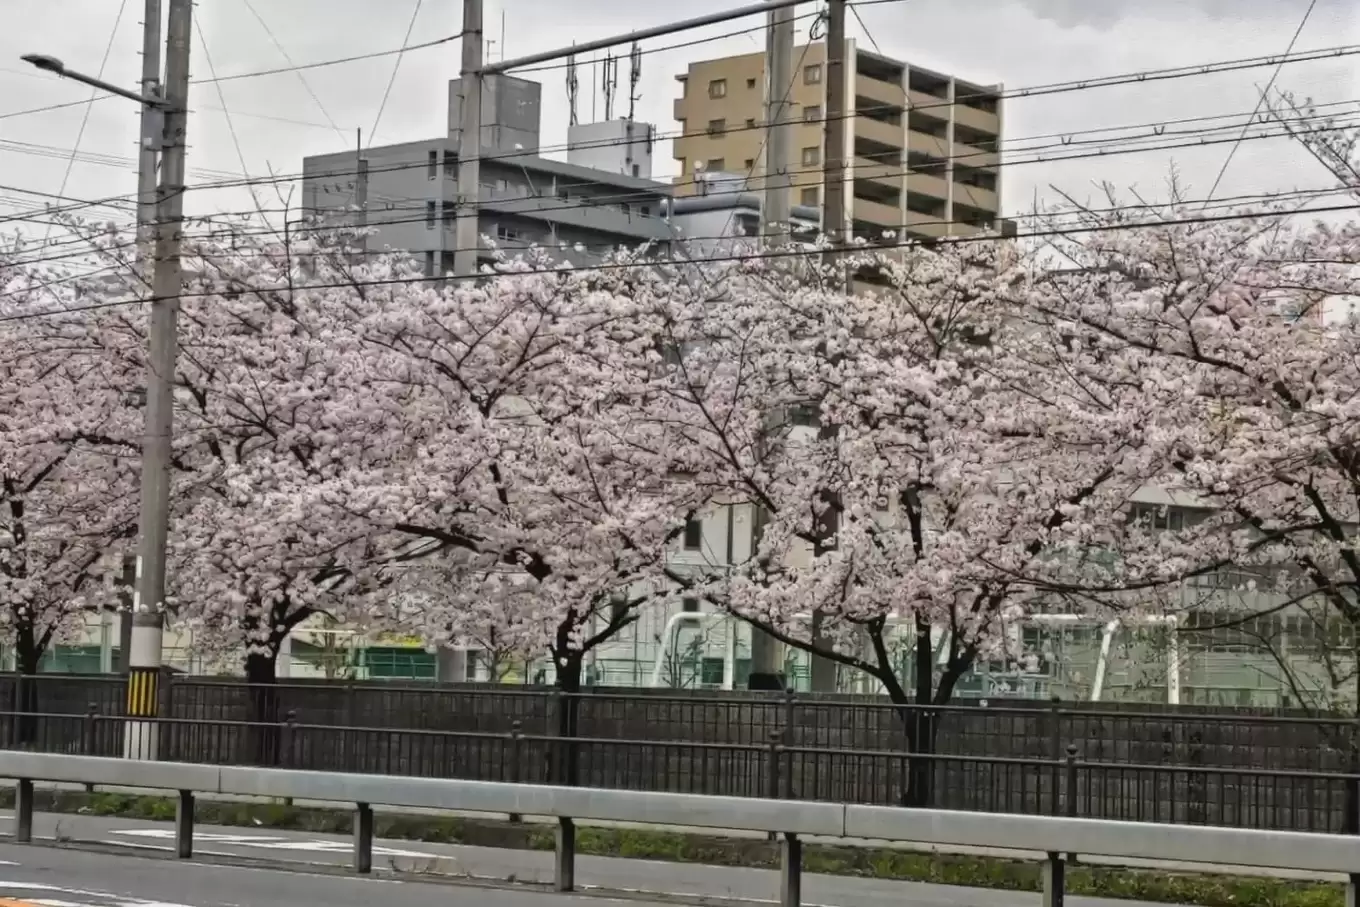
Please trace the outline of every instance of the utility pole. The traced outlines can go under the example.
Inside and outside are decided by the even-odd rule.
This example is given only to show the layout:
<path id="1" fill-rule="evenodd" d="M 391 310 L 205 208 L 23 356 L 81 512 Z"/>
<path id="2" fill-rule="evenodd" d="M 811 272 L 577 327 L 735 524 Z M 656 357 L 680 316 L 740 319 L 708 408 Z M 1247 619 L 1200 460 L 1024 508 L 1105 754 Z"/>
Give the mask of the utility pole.
<path id="1" fill-rule="evenodd" d="M 153 278 L 155 227 L 157 216 L 157 175 L 163 131 L 164 111 L 144 102 L 141 106 L 138 165 L 137 258 L 141 278 L 149 287 Z M 144 0 L 141 94 L 145 97 L 160 97 L 161 41 L 161 0 Z M 129 591 L 120 597 L 118 673 L 126 675 L 130 664 L 134 617 L 132 588 L 137 579 L 137 561 L 135 556 L 125 556 L 123 566 L 123 581 Z"/>
<path id="2" fill-rule="evenodd" d="M 846 202 L 845 165 L 847 122 L 847 96 L 845 57 L 846 47 L 846 0 L 828 0 L 828 17 L 825 90 L 825 145 L 823 158 L 824 178 L 822 231 L 834 246 L 844 242 Z"/>
<path id="3" fill-rule="evenodd" d="M 163 112 L 151 105 L 141 104 L 138 170 L 138 260 L 143 269 L 142 277 L 150 283 L 157 203 L 157 170 L 162 133 Z M 147 97 L 160 97 L 160 80 L 161 0 L 145 0 L 142 59 L 141 94 Z"/>
<path id="4" fill-rule="evenodd" d="M 359 253 L 359 261 L 365 261 L 368 245 L 366 230 L 368 221 L 367 217 L 368 193 L 368 162 L 363 153 L 361 126 L 356 128 L 355 201 L 357 212 L 356 222 L 361 234 L 358 239 Z"/>
<path id="5" fill-rule="evenodd" d="M 838 251 L 845 241 L 845 159 L 846 119 L 845 30 L 846 0 L 828 0 L 828 19 L 824 110 L 826 117 L 824 134 L 822 231 L 831 245 L 825 256 L 825 264 L 839 290 L 850 290 L 850 282 L 838 262 Z M 821 503 L 826 509 L 818 527 L 815 557 L 823 554 L 826 549 L 834 548 L 838 523 L 839 495 L 823 494 Z M 809 686 L 812 692 L 836 692 L 838 666 L 828 658 L 814 654 L 810 658 Z M 824 640 L 824 614 L 815 611 L 812 615 L 811 635 L 814 643 Z M 836 426 L 822 425 L 819 430 L 820 438 L 824 441 L 835 439 L 837 433 Z"/>
<path id="6" fill-rule="evenodd" d="M 162 659 L 163 609 L 166 596 L 166 571 L 178 308 L 182 285 L 180 255 L 183 214 L 192 0 L 170 0 L 166 41 L 166 66 L 161 168 L 155 225 L 156 245 L 152 293 L 140 515 L 141 563 L 138 609 L 134 615 L 129 658 L 128 703 L 129 717 L 156 718 L 159 698 L 158 685 Z M 128 722 L 124 754 L 130 758 L 156 760 L 158 747 L 157 725 L 154 720 Z"/>
<path id="7" fill-rule="evenodd" d="M 771 3 L 767 26 L 765 118 L 766 126 L 764 173 L 765 184 L 762 234 L 765 248 L 779 247 L 790 239 L 791 200 L 792 188 L 789 163 L 792 130 L 789 115 L 789 99 L 793 85 L 794 21 L 791 7 Z M 783 643 L 751 624 L 751 665 L 748 685 L 749 689 L 776 690 L 785 688 Z"/>
<path id="8" fill-rule="evenodd" d="M 792 185 L 789 164 L 792 133 L 789 98 L 793 87 L 793 51 L 795 34 L 793 12 L 789 6 L 779 5 L 768 13 L 766 69 L 767 73 L 765 107 L 767 130 L 765 145 L 765 190 L 764 199 L 767 245 L 777 246 L 789 240 Z"/>
<path id="9" fill-rule="evenodd" d="M 480 237 L 479 224 L 480 166 L 482 124 L 483 66 L 483 0 L 463 0 L 462 58 L 460 75 L 462 92 L 454 258 L 454 274 L 460 277 L 469 277 L 477 274 Z"/>

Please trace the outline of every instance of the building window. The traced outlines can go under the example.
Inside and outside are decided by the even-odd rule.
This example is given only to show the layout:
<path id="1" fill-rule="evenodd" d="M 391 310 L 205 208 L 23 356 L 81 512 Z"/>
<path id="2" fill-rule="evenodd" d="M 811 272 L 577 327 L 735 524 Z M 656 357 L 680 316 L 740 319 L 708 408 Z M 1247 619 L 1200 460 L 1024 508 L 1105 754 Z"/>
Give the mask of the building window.
<path id="1" fill-rule="evenodd" d="M 753 118 L 747 118 L 745 121 L 745 125 L 747 129 L 755 128 L 756 124 L 756 120 Z"/>
<path id="2" fill-rule="evenodd" d="M 727 94 L 727 83 L 725 79 L 710 80 L 709 87 L 709 97 L 713 99 L 718 99 L 725 98 Z"/>
<path id="3" fill-rule="evenodd" d="M 820 146 L 810 146 L 802 149 L 802 164 L 806 166 L 813 166 L 820 163 Z"/>
<path id="4" fill-rule="evenodd" d="M 639 178 L 640 174 L 640 168 L 638 164 L 633 164 L 631 169 L 632 171 L 632 176 L 635 178 Z"/>
<path id="5" fill-rule="evenodd" d="M 697 613 L 700 609 L 700 603 L 698 598 L 692 597 L 683 597 L 681 601 L 681 608 L 683 613 Z"/>
<path id="6" fill-rule="evenodd" d="M 800 194 L 800 203 L 805 206 L 816 207 L 819 203 L 819 191 L 817 187 L 803 188 Z"/>
<path id="7" fill-rule="evenodd" d="M 431 249 L 424 252 L 425 266 L 425 273 L 427 277 L 435 277 L 435 254 Z"/>
<path id="8" fill-rule="evenodd" d="M 755 89 L 757 80 L 754 78 L 748 78 L 746 81 L 746 87 L 749 89 Z"/>
<path id="9" fill-rule="evenodd" d="M 436 203 L 433 201 L 426 201 L 425 224 L 427 229 L 434 229 L 436 217 Z"/>
<path id="10" fill-rule="evenodd" d="M 753 170 L 754 166 L 754 159 L 745 159 L 744 163 L 744 167 L 749 171 Z"/>
<path id="11" fill-rule="evenodd" d="M 685 522 L 683 534 L 683 545 L 685 550 L 696 551 L 702 548 L 702 522 L 694 516 L 688 516 Z"/>
<path id="12" fill-rule="evenodd" d="M 725 119 L 712 119 L 708 122 L 707 131 L 710 136 L 716 137 L 724 133 L 726 129 Z"/>
<path id="13" fill-rule="evenodd" d="M 516 242 L 525 240 L 524 234 L 517 230 L 510 228 L 498 224 L 496 228 L 496 238 L 501 241 Z"/>
<path id="14" fill-rule="evenodd" d="M 809 105 L 804 107 L 803 114 L 803 118 L 804 122 L 816 122 L 821 121 L 823 117 L 821 105 Z"/>
<path id="15" fill-rule="evenodd" d="M 723 158 L 709 159 L 706 166 L 707 171 L 712 172 L 721 172 L 725 170 L 725 159 Z"/>
<path id="16" fill-rule="evenodd" d="M 822 81 L 822 68 L 821 64 L 812 64 L 804 67 L 803 72 L 803 78 L 804 84 L 811 85 L 820 84 Z"/>
<path id="17" fill-rule="evenodd" d="M 428 152 L 427 161 L 427 179 L 435 179 L 438 174 L 438 150 L 432 150 Z"/>
<path id="18" fill-rule="evenodd" d="M 445 229 L 451 228 L 454 224 L 456 219 L 455 215 L 456 207 L 454 203 L 449 201 L 441 202 L 442 208 L 442 222 Z"/>
<path id="19" fill-rule="evenodd" d="M 443 158 L 443 170 L 445 178 L 452 179 L 456 179 L 458 162 L 457 156 L 454 153 L 446 151 Z"/>

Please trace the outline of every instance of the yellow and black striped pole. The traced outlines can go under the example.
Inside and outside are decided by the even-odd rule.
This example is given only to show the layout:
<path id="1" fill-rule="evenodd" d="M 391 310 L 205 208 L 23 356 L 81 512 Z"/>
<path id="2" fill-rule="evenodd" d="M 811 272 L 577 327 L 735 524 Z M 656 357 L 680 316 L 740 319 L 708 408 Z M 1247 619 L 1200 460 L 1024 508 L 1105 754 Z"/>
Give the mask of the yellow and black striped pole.
<path id="1" fill-rule="evenodd" d="M 159 668 L 133 667 L 129 672 L 127 684 L 126 715 L 130 718 L 156 718 L 158 714 L 159 690 L 159 678 L 160 672 Z"/>

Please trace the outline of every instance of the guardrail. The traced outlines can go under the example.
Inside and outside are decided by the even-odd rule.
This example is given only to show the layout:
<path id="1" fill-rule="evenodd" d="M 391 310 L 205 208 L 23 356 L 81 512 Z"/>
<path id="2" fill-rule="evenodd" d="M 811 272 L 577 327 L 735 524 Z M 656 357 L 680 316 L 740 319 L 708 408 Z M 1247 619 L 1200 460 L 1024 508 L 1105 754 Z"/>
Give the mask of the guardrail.
<path id="1" fill-rule="evenodd" d="M 157 762 L 2 751 L 0 776 L 17 781 L 15 841 L 32 843 L 35 781 L 177 791 L 175 854 L 185 860 L 193 855 L 194 795 L 203 793 L 346 803 L 355 806 L 353 869 L 359 873 L 372 872 L 373 806 L 545 816 L 556 819 L 555 888 L 563 892 L 575 890 L 575 822 L 616 821 L 774 834 L 781 840 L 780 905 L 800 907 L 803 838 L 809 836 L 950 846 L 1043 851 L 1043 907 L 1062 907 L 1066 861 L 1079 855 L 1214 865 L 1245 865 L 1349 876 L 1346 904 L 1356 904 L 1360 874 L 1360 836 L 1167 825 L 1046 816 L 1030 816 L 570 787 Z"/>
<path id="2" fill-rule="evenodd" d="M 800 746 L 778 731 L 759 743 L 572 737 L 523 732 L 516 721 L 506 733 L 322 725 L 300 721 L 293 712 L 277 723 L 107 716 L 92 709 L 83 715 L 0 712 L 0 749 L 288 769 L 643 790 L 661 792 L 898 806 L 1293 831 L 1354 833 L 1360 813 L 1360 775 L 1353 773 L 1109 762 L 1093 759 L 1070 744 L 1061 760 Z M 155 739 L 151 752 L 137 745 Z"/>

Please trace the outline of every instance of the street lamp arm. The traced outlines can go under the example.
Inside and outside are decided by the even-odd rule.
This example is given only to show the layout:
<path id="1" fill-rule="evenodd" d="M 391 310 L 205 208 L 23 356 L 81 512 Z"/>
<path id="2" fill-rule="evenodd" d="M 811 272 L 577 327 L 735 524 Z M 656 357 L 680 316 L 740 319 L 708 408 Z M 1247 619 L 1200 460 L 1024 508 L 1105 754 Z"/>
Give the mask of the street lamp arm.
<path id="1" fill-rule="evenodd" d="M 65 67 L 64 63 L 56 57 L 38 54 L 25 54 L 21 59 L 41 70 L 82 83 L 106 92 L 135 101 L 146 106 L 161 110 L 169 110 L 170 106 L 163 98 L 145 95 Z"/>

